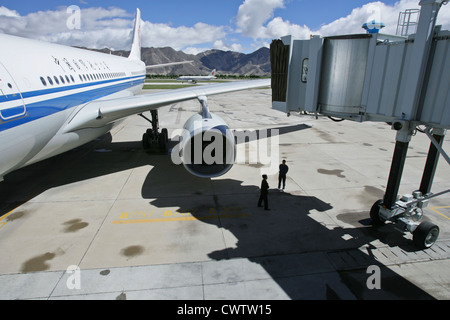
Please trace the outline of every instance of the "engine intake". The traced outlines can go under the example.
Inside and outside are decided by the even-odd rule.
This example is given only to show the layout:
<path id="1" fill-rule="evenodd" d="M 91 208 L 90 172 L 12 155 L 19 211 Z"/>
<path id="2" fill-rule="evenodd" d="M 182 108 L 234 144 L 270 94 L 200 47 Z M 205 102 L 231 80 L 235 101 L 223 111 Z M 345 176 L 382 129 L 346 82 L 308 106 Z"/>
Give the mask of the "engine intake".
<path id="1" fill-rule="evenodd" d="M 204 178 L 210 178 L 222 176 L 230 170 L 235 163 L 236 145 L 234 136 L 223 119 L 209 112 L 205 118 L 205 114 L 197 114 L 193 116 L 186 122 L 181 139 L 179 150 L 179 157 L 185 168 L 193 175 Z"/>

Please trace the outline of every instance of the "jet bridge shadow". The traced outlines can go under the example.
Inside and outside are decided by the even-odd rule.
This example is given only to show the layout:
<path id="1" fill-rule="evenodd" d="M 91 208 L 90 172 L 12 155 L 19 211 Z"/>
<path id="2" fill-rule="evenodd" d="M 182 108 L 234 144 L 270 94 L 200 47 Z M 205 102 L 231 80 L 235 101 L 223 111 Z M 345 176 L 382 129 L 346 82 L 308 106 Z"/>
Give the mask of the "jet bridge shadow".
<path id="1" fill-rule="evenodd" d="M 317 265 L 318 270 L 302 273 L 296 268 L 313 262 L 296 259 L 303 254 L 338 252 L 354 248 L 379 238 L 388 245 L 397 246 L 400 240 L 383 236 L 387 234 L 395 235 L 388 225 L 378 230 L 364 225 L 353 228 L 328 228 L 313 218 L 311 214 L 326 214 L 333 206 L 315 197 L 306 195 L 271 192 L 269 200 L 273 211 L 266 212 L 256 207 L 258 196 L 258 186 L 244 186 L 242 181 L 230 179 L 200 179 L 191 175 L 181 166 L 175 166 L 168 155 L 147 154 L 142 151 L 140 142 L 112 143 L 110 134 L 77 149 L 17 171 L 7 176 L 4 182 L 0 183 L 0 217 L 45 191 L 56 187 L 147 165 L 154 167 L 148 174 L 142 186 L 142 198 L 151 199 L 150 204 L 159 208 L 178 207 L 178 212 L 189 212 L 201 223 L 212 224 L 230 233 L 237 239 L 237 243 L 209 252 L 208 258 L 219 261 L 243 258 L 261 266 L 277 283 L 291 299 L 337 299 L 342 298 L 340 285 L 345 286 L 358 299 L 433 299 L 430 295 L 369 256 L 368 263 L 381 266 L 382 290 L 369 290 L 366 286 L 367 276 L 366 269 L 356 269 L 336 272 L 320 271 L 321 264 Z M 181 194 L 176 190 L 180 183 L 190 187 L 189 194 Z M 343 239 L 346 234 L 358 239 L 358 244 Z M 229 208 L 239 208 L 238 216 L 233 216 L 237 212 L 229 213 Z M 218 217 L 211 218 L 211 207 Z M 167 192 L 172 192 L 175 196 L 167 196 Z M 291 132 L 288 127 L 284 132 Z"/>

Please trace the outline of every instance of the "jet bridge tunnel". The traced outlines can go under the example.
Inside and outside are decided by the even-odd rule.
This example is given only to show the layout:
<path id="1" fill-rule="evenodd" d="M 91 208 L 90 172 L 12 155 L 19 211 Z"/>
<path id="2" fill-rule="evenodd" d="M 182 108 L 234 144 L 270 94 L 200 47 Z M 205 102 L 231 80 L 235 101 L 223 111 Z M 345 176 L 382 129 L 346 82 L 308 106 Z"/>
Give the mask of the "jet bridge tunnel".
<path id="1" fill-rule="evenodd" d="M 291 35 L 272 42 L 271 48 L 273 108 L 287 113 L 300 112 L 359 122 L 373 121 L 390 123 L 397 133 L 395 150 L 392 161 L 391 170 L 384 198 L 373 205 L 370 214 L 374 225 L 383 223 L 389 220 L 395 223 L 401 231 L 411 232 L 415 243 L 422 248 L 432 247 L 439 234 L 439 227 L 428 222 L 421 222 L 424 208 L 430 199 L 450 192 L 450 190 L 432 194 L 431 188 L 440 153 L 450 165 L 450 159 L 442 148 L 444 137 L 450 126 L 450 32 L 441 30 L 435 23 L 439 9 L 448 1 L 421 0 L 421 11 L 417 33 L 406 37 L 378 34 L 362 34 L 327 37 L 313 36 L 308 40 L 296 40 Z M 399 198 L 398 193 L 409 142 L 417 129 L 423 132 L 431 139 L 431 145 L 419 190 Z"/>

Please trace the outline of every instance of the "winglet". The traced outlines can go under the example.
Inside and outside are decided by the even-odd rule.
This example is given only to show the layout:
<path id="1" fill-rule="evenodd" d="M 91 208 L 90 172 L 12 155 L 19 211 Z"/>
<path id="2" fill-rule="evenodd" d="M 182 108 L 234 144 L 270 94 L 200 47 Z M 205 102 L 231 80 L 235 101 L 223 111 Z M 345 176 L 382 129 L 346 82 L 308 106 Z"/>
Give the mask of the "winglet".
<path id="1" fill-rule="evenodd" d="M 134 29 L 133 36 L 133 42 L 131 50 L 129 57 L 129 59 L 136 60 L 141 60 L 141 14 L 140 9 L 137 9 Z"/>

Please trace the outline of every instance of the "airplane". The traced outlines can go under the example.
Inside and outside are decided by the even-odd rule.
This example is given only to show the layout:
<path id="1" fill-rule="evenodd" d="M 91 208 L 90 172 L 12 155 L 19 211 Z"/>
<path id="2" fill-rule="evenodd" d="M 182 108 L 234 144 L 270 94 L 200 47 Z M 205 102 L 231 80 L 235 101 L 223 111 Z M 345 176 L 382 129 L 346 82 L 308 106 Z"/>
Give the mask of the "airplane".
<path id="1" fill-rule="evenodd" d="M 216 69 L 215 69 L 207 76 L 182 76 L 177 79 L 177 81 L 180 81 L 185 82 L 183 81 L 190 82 L 195 84 L 199 81 L 208 81 L 216 79 L 215 75 L 216 71 Z"/>
<path id="2" fill-rule="evenodd" d="M 207 96 L 270 86 L 270 79 L 237 82 L 200 87 L 186 88 L 148 94 L 142 94 L 147 68 L 141 57 L 141 12 L 137 8 L 130 57 L 121 57 L 3 34 L 0 34 L 0 42 L 2 46 L 0 53 L 0 182 L 8 173 L 79 147 L 106 134 L 128 117 L 150 111 L 152 127 L 143 136 L 144 147 L 156 142 L 165 147 L 168 140 L 167 129 L 159 130 L 157 108 L 189 100 L 197 99 L 200 103 L 200 112 L 188 120 L 184 128 L 193 146 L 199 136 L 203 148 L 208 146 L 201 139 L 206 131 L 216 128 L 221 134 L 227 145 L 235 146 L 235 142 L 225 121 L 208 110 Z M 192 165 L 189 160 L 188 144 L 184 143 L 179 151 L 184 165 L 188 171 L 194 175 L 205 178 L 221 176 L 232 168 L 232 163 L 211 163 L 203 161 Z"/>

